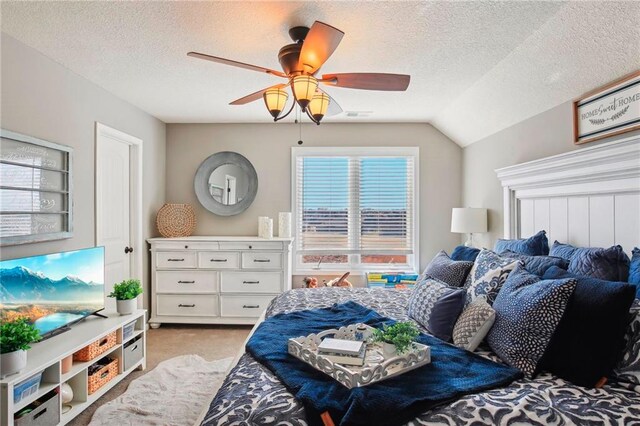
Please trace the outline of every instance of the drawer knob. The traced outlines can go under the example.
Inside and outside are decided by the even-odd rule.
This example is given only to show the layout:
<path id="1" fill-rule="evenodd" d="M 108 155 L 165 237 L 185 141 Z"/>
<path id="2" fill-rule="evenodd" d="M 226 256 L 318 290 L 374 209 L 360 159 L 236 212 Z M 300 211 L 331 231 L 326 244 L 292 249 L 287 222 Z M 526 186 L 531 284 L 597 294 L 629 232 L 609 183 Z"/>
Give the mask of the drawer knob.
<path id="1" fill-rule="evenodd" d="M 243 305 L 243 308 L 248 309 L 253 309 L 258 308 L 261 306 L 257 305 Z"/>
<path id="2" fill-rule="evenodd" d="M 249 249 L 252 249 L 252 245 L 249 245 Z"/>
<path id="3" fill-rule="evenodd" d="M 181 262 L 185 260 L 184 258 L 168 258 L 170 259 L 166 259 L 170 262 Z"/>
<path id="4" fill-rule="evenodd" d="M 272 260 L 268 259 L 253 259 L 254 263 L 268 263 Z"/>
<path id="5" fill-rule="evenodd" d="M 261 282 L 259 281 L 243 281 L 243 284 L 258 284 Z"/>
<path id="6" fill-rule="evenodd" d="M 185 245 L 184 248 L 187 249 L 190 247 L 187 245 Z"/>
<path id="7" fill-rule="evenodd" d="M 179 304 L 178 307 L 185 307 L 190 308 L 195 307 L 195 304 Z"/>
<path id="8" fill-rule="evenodd" d="M 212 262 L 226 262 L 229 260 L 227 259 L 215 259 L 213 258 L 209 260 Z"/>
<path id="9" fill-rule="evenodd" d="M 183 280 L 179 280 L 178 283 L 181 284 L 192 284 L 196 282 L 194 280 L 188 281 Z"/>

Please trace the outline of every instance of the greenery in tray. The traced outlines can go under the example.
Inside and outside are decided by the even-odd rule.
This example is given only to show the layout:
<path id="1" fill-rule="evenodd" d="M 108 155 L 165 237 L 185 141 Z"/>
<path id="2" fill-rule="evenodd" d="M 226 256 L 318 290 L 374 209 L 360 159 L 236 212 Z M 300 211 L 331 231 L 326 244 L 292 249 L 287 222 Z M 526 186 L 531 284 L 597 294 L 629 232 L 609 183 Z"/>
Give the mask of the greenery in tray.
<path id="1" fill-rule="evenodd" d="M 125 280 L 120 283 L 114 285 L 113 291 L 107 297 L 114 297 L 118 300 L 128 300 L 136 298 L 138 295 L 142 294 L 142 288 L 139 280 L 135 279 L 131 279 L 129 280 Z"/>
<path id="2" fill-rule="evenodd" d="M 30 349 L 30 343 L 40 340 L 40 332 L 25 318 L 19 318 L 13 321 L 3 322 L 0 326 L 0 353 L 4 354 L 20 350 L 26 350 Z"/>
<path id="3" fill-rule="evenodd" d="M 389 343 L 395 345 L 397 352 L 402 353 L 406 352 L 419 335 L 419 330 L 413 322 L 405 321 L 407 322 L 398 322 L 391 326 L 384 324 L 382 329 L 374 329 L 374 341 Z"/>

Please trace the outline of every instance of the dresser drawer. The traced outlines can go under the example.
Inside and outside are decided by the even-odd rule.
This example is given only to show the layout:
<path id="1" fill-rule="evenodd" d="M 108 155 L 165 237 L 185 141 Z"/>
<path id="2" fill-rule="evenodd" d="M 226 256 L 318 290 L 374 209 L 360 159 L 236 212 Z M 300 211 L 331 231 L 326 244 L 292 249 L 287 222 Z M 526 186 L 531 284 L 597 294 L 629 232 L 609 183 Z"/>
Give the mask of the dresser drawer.
<path id="1" fill-rule="evenodd" d="M 209 317 L 218 316 L 218 296 L 212 295 L 202 295 L 157 295 L 157 315 L 176 316 L 205 316 Z"/>
<path id="2" fill-rule="evenodd" d="M 282 253 L 278 252 L 242 252 L 242 267 L 245 269 L 282 269 Z"/>
<path id="3" fill-rule="evenodd" d="M 246 242 L 238 241 L 220 241 L 219 246 L 221 250 L 283 250 L 283 243 L 280 241 L 250 241 Z"/>
<path id="4" fill-rule="evenodd" d="M 196 252 L 178 251 L 169 251 L 165 252 L 156 252 L 156 264 L 157 268 L 171 269 L 194 268 L 197 266 L 196 257 Z"/>
<path id="5" fill-rule="evenodd" d="M 272 299 L 276 297 L 275 295 L 256 296 L 253 295 L 249 296 L 221 296 L 221 315 L 224 317 L 259 317 L 269 304 Z"/>
<path id="6" fill-rule="evenodd" d="M 282 291 L 282 274 L 279 272 L 221 272 L 221 292 L 226 293 L 278 293 Z"/>
<path id="7" fill-rule="evenodd" d="M 219 288 L 218 281 L 218 273 L 211 271 L 200 271 L 188 270 L 186 271 L 158 271 L 156 274 L 156 292 L 161 293 L 217 293 Z"/>
<path id="8" fill-rule="evenodd" d="M 198 268 L 205 269 L 238 269 L 240 262 L 240 254 L 236 252 L 218 252 L 212 251 L 210 252 L 198 252 Z"/>

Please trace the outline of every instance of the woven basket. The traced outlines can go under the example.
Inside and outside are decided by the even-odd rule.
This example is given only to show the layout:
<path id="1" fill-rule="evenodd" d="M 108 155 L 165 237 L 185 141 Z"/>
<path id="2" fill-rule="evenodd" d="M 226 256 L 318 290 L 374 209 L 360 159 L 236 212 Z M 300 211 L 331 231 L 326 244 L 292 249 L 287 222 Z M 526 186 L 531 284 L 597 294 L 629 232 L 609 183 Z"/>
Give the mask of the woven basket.
<path id="1" fill-rule="evenodd" d="M 104 337 L 100 339 L 95 341 L 74 354 L 73 356 L 73 360 L 83 362 L 89 361 L 95 358 L 101 354 L 105 352 L 116 345 L 117 341 L 116 335 L 116 331 L 113 332 Z"/>
<path id="2" fill-rule="evenodd" d="M 181 204 L 167 203 L 161 207 L 157 214 L 156 222 L 158 230 L 163 237 L 171 238 L 172 237 L 184 237 L 189 236 L 194 232 L 196 225 L 196 217 L 195 212 L 191 205 L 187 204 Z"/>
<path id="3" fill-rule="evenodd" d="M 108 364 L 88 377 L 88 393 L 92 394 L 118 375 L 118 359 L 116 358 Z"/>

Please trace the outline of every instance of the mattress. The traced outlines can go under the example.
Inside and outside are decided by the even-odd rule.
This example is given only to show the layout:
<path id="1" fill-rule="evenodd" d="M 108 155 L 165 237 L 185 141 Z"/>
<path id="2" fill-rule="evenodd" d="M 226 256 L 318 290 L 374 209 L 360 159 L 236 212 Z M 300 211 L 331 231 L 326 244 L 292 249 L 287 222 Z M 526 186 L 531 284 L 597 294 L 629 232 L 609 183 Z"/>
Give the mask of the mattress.
<path id="1" fill-rule="evenodd" d="M 546 425 L 565 425 L 580 424 L 601 425 L 640 424 L 640 393 L 615 384 L 609 384 L 599 389 L 590 389 L 579 387 L 547 373 L 542 373 L 532 380 L 521 379 L 506 387 L 466 396 L 426 412 L 414 420 L 409 425 L 523 424 Z M 203 417 L 202 425 L 307 425 L 304 409 L 271 372 L 245 353 L 227 376 Z M 405 290 L 329 288 L 297 289 L 284 293 L 272 301 L 265 314 L 266 319 L 276 314 L 306 309 L 328 307 L 334 304 L 352 300 L 376 311 L 382 315 L 399 320 L 407 320 L 406 307 L 410 292 Z M 498 358 L 488 350 L 481 348 L 478 353 L 500 363 Z"/>

